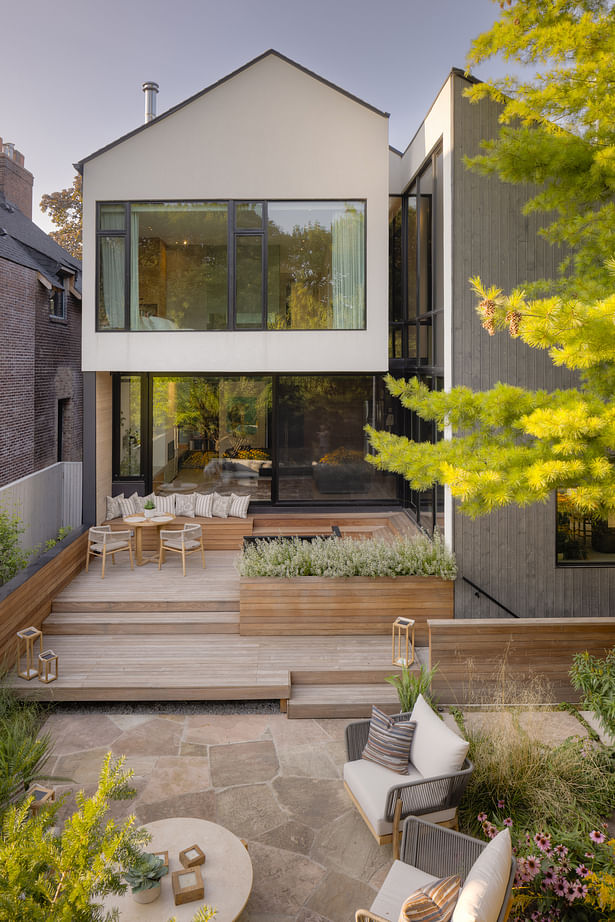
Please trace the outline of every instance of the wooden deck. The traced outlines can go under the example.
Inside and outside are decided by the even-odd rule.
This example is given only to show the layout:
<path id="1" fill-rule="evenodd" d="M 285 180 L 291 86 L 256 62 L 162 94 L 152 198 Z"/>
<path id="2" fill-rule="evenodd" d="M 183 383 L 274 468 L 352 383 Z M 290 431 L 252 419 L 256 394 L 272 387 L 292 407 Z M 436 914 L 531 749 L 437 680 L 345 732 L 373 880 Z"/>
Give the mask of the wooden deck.
<path id="1" fill-rule="evenodd" d="M 196 555 L 188 560 L 186 578 L 182 577 L 180 558 L 168 558 L 161 570 L 150 564 L 131 570 L 125 555 L 118 555 L 116 566 L 109 566 L 103 581 L 100 562 L 94 560 L 88 573 L 82 571 L 55 597 L 43 627 L 45 645 L 59 656 L 59 679 L 49 685 L 21 680 L 13 674 L 10 680 L 24 694 L 34 694 L 42 700 L 91 701 L 228 700 L 279 699 L 290 717 L 367 716 L 374 702 L 390 712 L 397 709 L 397 692 L 383 680 L 393 672 L 390 635 L 244 637 L 239 635 L 239 577 L 234 565 L 238 551 L 208 550 L 205 571 Z M 384 514 L 360 515 L 255 516 L 254 534 L 328 532 L 332 523 L 340 524 L 343 533 L 398 535 L 408 520 Z"/>

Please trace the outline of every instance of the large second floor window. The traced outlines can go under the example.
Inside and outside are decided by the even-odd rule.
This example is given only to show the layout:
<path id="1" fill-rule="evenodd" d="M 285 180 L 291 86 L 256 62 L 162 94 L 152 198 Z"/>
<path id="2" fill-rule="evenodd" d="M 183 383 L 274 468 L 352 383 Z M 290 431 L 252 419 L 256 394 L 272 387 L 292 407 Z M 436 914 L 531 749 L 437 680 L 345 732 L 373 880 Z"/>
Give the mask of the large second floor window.
<path id="1" fill-rule="evenodd" d="M 97 330 L 155 331 L 160 330 L 294 330 L 365 329 L 365 202 L 361 201 L 191 202 L 99 203 L 97 230 Z"/>

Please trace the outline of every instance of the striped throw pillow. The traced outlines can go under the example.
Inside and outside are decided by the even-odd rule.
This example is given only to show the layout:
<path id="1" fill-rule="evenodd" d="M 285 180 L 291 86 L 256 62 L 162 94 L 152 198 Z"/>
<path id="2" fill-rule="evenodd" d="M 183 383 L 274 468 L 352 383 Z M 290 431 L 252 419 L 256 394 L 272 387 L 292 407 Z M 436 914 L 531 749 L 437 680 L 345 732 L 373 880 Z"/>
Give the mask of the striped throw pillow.
<path id="1" fill-rule="evenodd" d="M 232 493 L 231 496 L 231 502 L 229 510 L 229 516 L 236 517 L 246 518 L 251 497 L 250 495 L 239 495 Z"/>
<path id="2" fill-rule="evenodd" d="M 122 517 L 135 514 L 138 510 L 133 498 L 131 496 L 130 498 L 118 497 L 118 502 L 120 510 L 120 513 Z"/>
<path id="3" fill-rule="evenodd" d="M 406 899 L 402 907 L 398 922 L 449 922 L 453 913 L 460 891 L 461 879 L 458 875 L 437 880 L 430 884 L 420 888 Z"/>
<path id="4" fill-rule="evenodd" d="M 161 514 L 168 514 L 175 515 L 175 497 L 174 493 L 169 495 L 156 495 L 155 500 L 155 512 Z"/>
<path id="5" fill-rule="evenodd" d="M 212 493 L 203 494 L 197 493 L 195 496 L 195 515 L 203 517 L 212 517 L 213 513 L 213 504 L 214 494 Z"/>
<path id="6" fill-rule="evenodd" d="M 400 774 L 408 774 L 409 754 L 416 723 L 408 721 L 395 722 L 376 706 L 372 706 L 372 714 L 369 731 L 368 740 L 362 754 L 362 758 L 369 760 Z"/>

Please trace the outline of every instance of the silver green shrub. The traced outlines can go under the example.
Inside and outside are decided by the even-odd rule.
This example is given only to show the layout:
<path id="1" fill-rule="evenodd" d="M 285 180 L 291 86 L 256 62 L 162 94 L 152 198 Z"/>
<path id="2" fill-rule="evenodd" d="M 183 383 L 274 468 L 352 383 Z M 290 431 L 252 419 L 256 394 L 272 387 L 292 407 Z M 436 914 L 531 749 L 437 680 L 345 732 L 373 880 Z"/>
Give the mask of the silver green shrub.
<path id="1" fill-rule="evenodd" d="M 423 536 L 397 539 L 389 543 L 380 539 L 316 538 L 310 542 L 296 538 L 255 541 L 245 548 L 236 565 L 241 576 L 249 577 L 289 578 L 303 576 L 315 576 L 332 578 L 363 577 L 433 576 L 448 580 L 456 579 L 457 569 L 454 554 L 447 548 L 441 536 L 435 532 L 433 539 Z"/>

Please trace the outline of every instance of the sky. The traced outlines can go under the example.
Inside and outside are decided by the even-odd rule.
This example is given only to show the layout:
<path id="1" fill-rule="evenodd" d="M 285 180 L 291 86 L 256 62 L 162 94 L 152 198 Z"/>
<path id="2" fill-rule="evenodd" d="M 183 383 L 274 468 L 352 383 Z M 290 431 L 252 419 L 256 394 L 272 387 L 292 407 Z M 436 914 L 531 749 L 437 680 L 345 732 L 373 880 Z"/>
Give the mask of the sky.
<path id="1" fill-rule="evenodd" d="M 71 186 L 74 163 L 141 124 L 144 119 L 143 81 L 154 80 L 160 85 L 156 108 L 159 114 L 210 85 L 268 49 L 274 49 L 376 107 L 391 113 L 389 144 L 403 151 L 416 131 L 452 67 L 464 68 L 471 40 L 491 26 L 501 9 L 494 0 L 0 0 L 0 22 L 2 75 L 0 85 L 0 136 L 24 154 L 26 167 L 34 174 L 33 219 L 48 232 L 54 226 L 37 208 L 41 195 Z M 474 74 L 484 79 L 503 75 L 505 68 L 496 60 L 478 68 Z"/>

